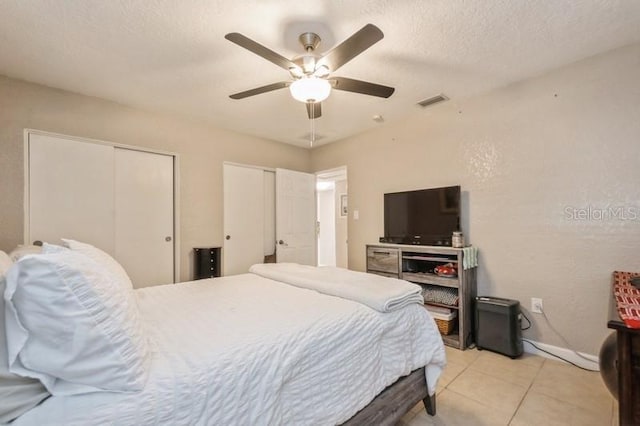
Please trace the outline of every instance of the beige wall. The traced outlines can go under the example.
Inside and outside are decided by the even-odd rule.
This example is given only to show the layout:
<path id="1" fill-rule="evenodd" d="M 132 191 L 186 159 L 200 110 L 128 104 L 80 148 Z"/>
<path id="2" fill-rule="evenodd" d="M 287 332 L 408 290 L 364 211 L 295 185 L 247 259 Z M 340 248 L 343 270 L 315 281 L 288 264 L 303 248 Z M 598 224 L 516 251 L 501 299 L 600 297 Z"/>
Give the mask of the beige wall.
<path id="1" fill-rule="evenodd" d="M 180 153 L 181 169 L 181 195 L 182 279 L 191 278 L 191 247 L 222 244 L 222 161 L 229 161 L 298 170 L 323 170 L 348 165 L 350 215 L 348 220 L 349 262 L 351 269 L 365 269 L 364 244 L 376 242 L 383 231 L 382 200 L 383 192 L 461 184 L 464 192 L 463 229 L 469 241 L 480 248 L 479 293 L 519 299 L 527 309 L 530 297 L 542 297 L 549 320 L 580 350 L 595 354 L 606 333 L 605 322 L 610 274 L 613 269 L 640 271 L 640 221 L 612 219 L 570 220 L 565 208 L 621 206 L 640 209 L 640 119 L 640 91 L 637 77 L 640 73 L 640 45 L 633 45 L 479 97 L 417 110 L 406 121 L 384 124 L 377 130 L 311 151 L 225 131 L 186 119 L 129 108 L 110 102 L 0 77 L 0 249 L 8 251 L 23 240 L 23 128 L 30 128 Z M 535 323 L 526 336 L 547 343 L 565 347 L 539 316 L 529 315 Z M 359 210 L 360 220 L 353 220 L 352 211 Z"/>
<path id="2" fill-rule="evenodd" d="M 480 249 L 478 294 L 518 299 L 529 310 L 531 297 L 542 297 L 546 314 L 555 328 L 561 331 L 578 350 L 596 355 L 605 336 L 610 277 L 612 270 L 640 271 L 640 214 L 636 220 L 604 219 L 572 220 L 565 209 L 616 206 L 640 210 L 640 45 L 635 45 L 577 63 L 551 73 L 480 96 L 458 102 L 452 101 L 426 109 L 416 108 L 415 114 L 404 121 L 386 124 L 373 131 L 312 150 L 313 170 L 324 170 L 347 164 L 349 186 L 349 266 L 362 271 L 365 267 L 365 244 L 376 242 L 383 233 L 383 193 L 388 192 L 460 184 L 463 190 L 463 229 L 468 240 Z M 567 346 L 549 329 L 541 315 L 530 314 L 535 325 L 525 335 L 531 339 L 563 347 Z M 352 214 L 357 208 L 360 219 L 355 221 Z"/>
<path id="3" fill-rule="evenodd" d="M 24 189 L 23 129 L 28 128 L 173 152 L 180 154 L 181 264 L 181 278 L 185 280 L 192 278 L 192 246 L 222 245 L 222 162 L 227 161 L 308 171 L 310 164 L 310 154 L 308 150 L 226 131 L 184 118 L 143 111 L 103 100 L 0 77 L 0 250 L 9 251 L 23 240 L 23 193 Z"/>

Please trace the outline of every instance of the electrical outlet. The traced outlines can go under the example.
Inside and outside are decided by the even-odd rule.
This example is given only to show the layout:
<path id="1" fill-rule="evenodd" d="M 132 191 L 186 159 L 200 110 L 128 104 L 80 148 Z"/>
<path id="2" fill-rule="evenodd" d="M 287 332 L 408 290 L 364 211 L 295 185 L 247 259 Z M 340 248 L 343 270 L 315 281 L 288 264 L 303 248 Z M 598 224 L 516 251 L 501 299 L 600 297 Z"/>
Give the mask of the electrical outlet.
<path id="1" fill-rule="evenodd" d="M 541 298 L 531 298 L 531 312 L 533 313 L 537 313 L 541 314 L 543 311 L 543 302 Z"/>

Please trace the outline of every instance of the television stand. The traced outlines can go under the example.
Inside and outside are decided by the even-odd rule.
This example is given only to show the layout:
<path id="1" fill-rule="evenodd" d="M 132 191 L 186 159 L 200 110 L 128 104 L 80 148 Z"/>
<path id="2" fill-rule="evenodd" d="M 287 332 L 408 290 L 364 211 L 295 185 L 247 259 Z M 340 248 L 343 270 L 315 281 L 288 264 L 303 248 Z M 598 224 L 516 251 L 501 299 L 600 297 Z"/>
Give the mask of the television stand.
<path id="1" fill-rule="evenodd" d="M 476 268 L 463 270 L 463 249 L 446 246 L 427 246 L 408 244 L 393 244 L 383 243 L 366 246 L 367 262 L 367 272 L 389 277 L 402 279 L 419 284 L 429 289 L 442 289 L 457 296 L 458 304 L 454 305 L 430 301 L 424 303 L 436 306 L 445 307 L 457 312 L 452 332 L 442 335 L 445 344 L 463 350 L 470 346 L 474 342 L 472 322 L 473 318 L 473 302 L 477 294 L 476 285 Z M 449 263 L 458 264 L 458 273 L 456 277 L 445 277 L 437 275 L 433 271 L 436 266 L 443 265 Z"/>

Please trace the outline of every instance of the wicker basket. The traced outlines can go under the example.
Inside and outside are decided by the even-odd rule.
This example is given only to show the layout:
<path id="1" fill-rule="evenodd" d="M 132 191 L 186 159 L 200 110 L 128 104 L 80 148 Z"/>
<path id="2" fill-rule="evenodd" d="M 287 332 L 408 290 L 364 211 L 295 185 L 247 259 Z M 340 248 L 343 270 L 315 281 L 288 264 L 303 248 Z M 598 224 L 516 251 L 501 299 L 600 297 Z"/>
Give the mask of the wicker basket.
<path id="1" fill-rule="evenodd" d="M 429 309 L 428 304 L 424 306 L 428 310 L 435 321 L 441 334 L 446 335 L 451 334 L 454 330 L 457 319 L 457 312 L 451 311 L 448 313 L 436 312 Z"/>
<path id="2" fill-rule="evenodd" d="M 441 334 L 446 335 L 448 335 L 452 333 L 454 329 L 455 325 L 455 319 L 448 320 L 444 320 L 436 318 L 434 318 L 435 321 Z"/>

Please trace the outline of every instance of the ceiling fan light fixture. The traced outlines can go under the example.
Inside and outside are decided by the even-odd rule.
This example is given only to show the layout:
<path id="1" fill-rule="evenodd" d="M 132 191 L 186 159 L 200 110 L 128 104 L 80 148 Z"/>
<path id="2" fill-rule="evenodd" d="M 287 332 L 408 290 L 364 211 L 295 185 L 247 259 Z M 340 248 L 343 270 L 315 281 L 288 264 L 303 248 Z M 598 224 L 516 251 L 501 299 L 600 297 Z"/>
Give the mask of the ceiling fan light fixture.
<path id="1" fill-rule="evenodd" d="M 330 73 L 329 68 L 325 65 L 319 65 L 313 73 L 313 76 L 321 78 L 327 77 Z"/>
<path id="2" fill-rule="evenodd" d="M 332 89 L 384 98 L 390 97 L 394 93 L 394 88 L 364 81 L 342 77 L 331 77 L 331 74 L 376 43 L 383 39 L 384 35 L 380 29 L 372 24 L 367 24 L 341 43 L 322 55 L 315 53 L 321 38 L 316 33 L 310 32 L 303 33 L 299 38 L 305 53 L 290 59 L 283 56 L 239 33 L 229 33 L 225 35 L 225 39 L 247 50 L 288 71 L 291 76 L 291 80 L 274 83 L 230 95 L 230 99 L 241 99 L 289 87 L 292 97 L 305 104 L 307 115 L 313 125 L 314 120 L 322 116 L 322 103 L 330 94 Z M 312 130 L 311 145 L 314 139 Z"/>
<path id="3" fill-rule="evenodd" d="M 303 70 L 299 67 L 295 66 L 297 67 L 289 67 L 289 71 L 291 75 L 295 78 L 300 78 L 304 76 L 304 74 Z"/>
<path id="4" fill-rule="evenodd" d="M 295 81 L 289 86 L 292 97 L 297 100 L 304 103 L 313 102 L 322 102 L 328 97 L 331 91 L 331 84 L 325 79 L 315 77 L 305 77 Z"/>

